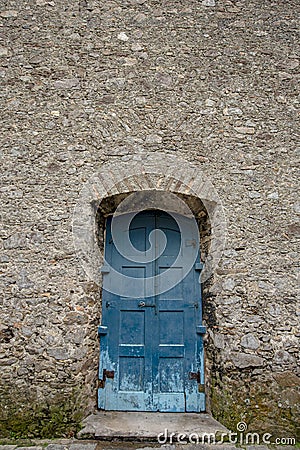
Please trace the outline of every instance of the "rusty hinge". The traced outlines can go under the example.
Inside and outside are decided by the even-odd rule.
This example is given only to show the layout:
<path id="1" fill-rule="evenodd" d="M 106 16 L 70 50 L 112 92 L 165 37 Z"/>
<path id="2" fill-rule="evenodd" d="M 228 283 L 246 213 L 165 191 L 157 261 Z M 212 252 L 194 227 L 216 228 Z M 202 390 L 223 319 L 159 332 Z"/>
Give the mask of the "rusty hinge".
<path id="1" fill-rule="evenodd" d="M 105 382 L 107 378 L 112 379 L 114 379 L 114 375 L 115 373 L 112 369 L 111 371 L 104 369 L 103 371 L 103 375 L 102 379 L 99 379 L 98 382 L 98 387 L 100 388 L 104 388 L 105 386 Z"/>
<path id="2" fill-rule="evenodd" d="M 196 372 L 189 372 L 189 379 L 192 380 L 196 380 L 198 384 L 199 382 L 200 384 L 200 371 Z"/>
<path id="3" fill-rule="evenodd" d="M 200 383 L 200 371 L 196 372 L 189 372 L 189 379 L 192 380 L 196 380 L 198 384 L 198 392 L 200 393 L 204 393 L 205 391 L 205 385 Z"/>

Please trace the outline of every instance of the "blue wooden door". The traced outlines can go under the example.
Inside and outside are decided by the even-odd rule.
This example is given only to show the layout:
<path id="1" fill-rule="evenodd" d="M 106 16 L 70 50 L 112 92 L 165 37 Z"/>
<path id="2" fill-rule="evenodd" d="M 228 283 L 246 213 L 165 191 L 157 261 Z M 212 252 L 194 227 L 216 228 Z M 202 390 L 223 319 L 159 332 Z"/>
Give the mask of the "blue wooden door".
<path id="1" fill-rule="evenodd" d="M 162 211 L 144 211 L 137 214 L 130 223 L 129 234 L 133 246 L 141 252 L 146 252 L 149 247 L 149 235 L 154 230 L 161 230 L 167 238 L 164 250 L 157 258 L 145 263 L 137 263 L 120 254 L 114 243 L 111 231 L 111 218 L 106 219 L 105 262 L 103 269 L 103 289 L 102 324 L 99 328 L 100 350 L 98 405 L 100 409 L 110 410 L 180 412 L 205 411 L 203 348 L 202 337 L 204 330 L 201 323 L 202 317 L 201 291 L 199 281 L 200 259 L 176 286 L 164 292 L 164 271 L 176 271 L 176 275 L 180 280 L 183 268 L 175 264 L 178 253 L 194 243 L 186 236 L 182 236 L 176 222 L 172 216 Z M 133 283 L 136 278 L 141 279 L 139 299 L 128 297 L 128 283 Z M 147 297 L 147 278 L 159 282 L 154 276 L 162 274 L 158 285 L 153 286 L 154 295 Z M 114 289 L 114 270 L 126 275 L 118 289 Z M 125 235 L 129 231 L 120 227 L 119 236 Z"/>

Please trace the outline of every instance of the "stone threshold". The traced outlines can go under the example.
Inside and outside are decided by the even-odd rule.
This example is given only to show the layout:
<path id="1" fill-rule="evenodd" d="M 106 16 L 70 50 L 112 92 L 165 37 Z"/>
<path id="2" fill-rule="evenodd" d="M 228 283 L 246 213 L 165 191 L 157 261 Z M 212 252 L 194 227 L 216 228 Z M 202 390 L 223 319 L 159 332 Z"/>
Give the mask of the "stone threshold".
<path id="1" fill-rule="evenodd" d="M 199 436 L 206 434 L 215 435 L 228 432 L 227 429 L 210 415 L 205 413 L 170 413 L 148 412 L 132 412 L 110 411 L 98 411 L 82 421 L 84 428 L 78 433 L 77 438 L 82 439 L 89 439 L 110 440 L 115 439 L 131 441 L 143 441 L 161 443 L 165 440 L 170 442 L 170 437 L 173 433 L 173 441 L 181 434 L 188 436 L 192 434 Z"/>

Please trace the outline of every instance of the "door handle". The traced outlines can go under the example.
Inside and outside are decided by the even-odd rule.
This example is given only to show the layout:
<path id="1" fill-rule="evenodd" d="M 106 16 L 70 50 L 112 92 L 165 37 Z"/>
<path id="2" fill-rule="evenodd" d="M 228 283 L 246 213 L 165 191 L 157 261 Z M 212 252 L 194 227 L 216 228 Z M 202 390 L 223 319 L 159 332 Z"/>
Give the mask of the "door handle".
<path id="1" fill-rule="evenodd" d="M 154 304 L 147 304 L 143 301 L 140 301 L 138 305 L 140 307 L 154 307 L 155 309 L 156 305 Z"/>

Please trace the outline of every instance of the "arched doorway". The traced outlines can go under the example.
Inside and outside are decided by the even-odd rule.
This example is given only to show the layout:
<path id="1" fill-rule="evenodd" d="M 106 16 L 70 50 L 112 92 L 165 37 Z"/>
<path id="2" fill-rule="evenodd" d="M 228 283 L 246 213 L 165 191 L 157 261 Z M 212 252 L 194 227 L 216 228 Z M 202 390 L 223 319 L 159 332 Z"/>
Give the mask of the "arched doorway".
<path id="1" fill-rule="evenodd" d="M 138 159 L 122 161 L 117 166 L 113 164 L 104 165 L 99 172 L 86 182 L 81 192 L 80 197 L 74 209 L 73 228 L 74 242 L 78 257 L 86 274 L 101 290 L 103 278 L 99 268 L 103 265 L 104 242 L 106 218 L 115 211 L 119 204 L 123 200 L 133 192 L 146 192 L 173 193 L 184 201 L 192 211 L 199 226 L 201 257 L 205 267 L 201 273 L 201 281 L 203 285 L 203 294 L 205 309 L 205 316 L 209 315 L 209 325 L 214 311 L 206 307 L 211 304 L 214 309 L 210 293 L 211 277 L 220 259 L 225 243 L 225 219 L 222 205 L 217 193 L 208 178 L 197 168 L 185 161 L 178 159 L 173 159 L 164 154 L 149 155 L 143 160 Z M 211 351 L 207 354 L 205 391 L 210 392 L 210 369 L 213 363 Z M 95 364 L 97 364 L 99 349 L 96 341 L 94 341 Z M 99 310 L 96 314 L 98 322 L 102 323 L 101 314 L 102 306 L 99 302 Z M 207 400 L 207 410 L 211 409 L 208 395 Z M 95 386 L 97 377 L 96 370 L 93 386 Z M 103 379 L 103 371 L 98 378 Z M 200 382 L 199 390 L 204 389 Z"/>

